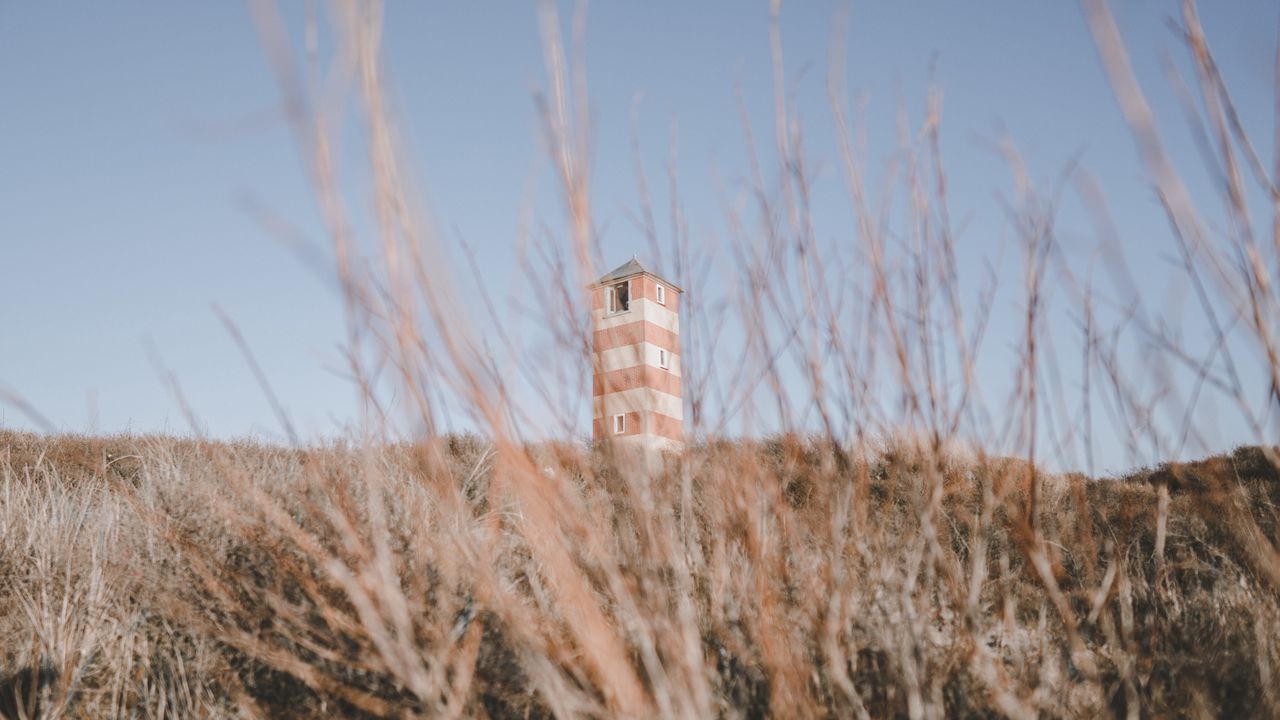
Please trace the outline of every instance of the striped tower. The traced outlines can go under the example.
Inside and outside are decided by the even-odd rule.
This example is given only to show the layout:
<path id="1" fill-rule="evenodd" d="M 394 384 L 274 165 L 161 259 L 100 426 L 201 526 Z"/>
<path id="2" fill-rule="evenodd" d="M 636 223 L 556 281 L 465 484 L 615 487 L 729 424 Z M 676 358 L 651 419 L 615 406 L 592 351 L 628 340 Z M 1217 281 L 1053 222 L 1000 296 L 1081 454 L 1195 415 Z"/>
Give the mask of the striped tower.
<path id="1" fill-rule="evenodd" d="M 676 449 L 683 446 L 683 416 L 679 338 L 678 299 L 683 290 L 646 269 L 633 257 L 630 261 L 599 279 L 592 287 L 593 354 L 593 438 L 598 441 L 609 439 L 621 444 L 653 449 Z"/>

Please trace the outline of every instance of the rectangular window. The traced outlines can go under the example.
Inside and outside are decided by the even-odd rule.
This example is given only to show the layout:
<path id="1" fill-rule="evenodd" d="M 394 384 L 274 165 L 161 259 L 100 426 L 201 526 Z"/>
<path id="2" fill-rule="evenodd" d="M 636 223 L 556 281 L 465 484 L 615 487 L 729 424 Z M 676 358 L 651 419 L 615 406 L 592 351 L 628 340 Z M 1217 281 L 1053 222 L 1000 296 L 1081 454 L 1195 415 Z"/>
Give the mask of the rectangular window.
<path id="1" fill-rule="evenodd" d="M 625 431 L 625 415 L 623 414 L 613 415 L 613 434 L 623 434 Z"/>
<path id="2" fill-rule="evenodd" d="M 608 309 L 610 313 L 617 313 L 629 310 L 629 280 L 616 284 L 609 288 L 608 293 Z"/>
<path id="3" fill-rule="evenodd" d="M 664 369 L 669 369 L 669 354 L 667 350 L 663 349 L 658 349 L 659 357 L 659 366 Z"/>
<path id="4" fill-rule="evenodd" d="M 665 305 L 665 287 L 659 283 L 656 287 L 656 299 L 659 304 Z"/>

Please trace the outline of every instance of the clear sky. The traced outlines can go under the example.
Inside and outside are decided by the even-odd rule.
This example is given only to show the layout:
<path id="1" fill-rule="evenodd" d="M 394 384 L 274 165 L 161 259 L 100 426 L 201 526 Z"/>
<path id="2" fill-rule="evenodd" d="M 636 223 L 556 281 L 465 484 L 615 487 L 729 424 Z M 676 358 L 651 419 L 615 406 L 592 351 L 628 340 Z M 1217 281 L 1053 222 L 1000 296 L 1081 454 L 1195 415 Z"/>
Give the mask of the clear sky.
<path id="1" fill-rule="evenodd" d="M 297 425 L 310 436 L 333 434 L 354 419 L 353 390 L 340 374 L 341 303 L 331 288 L 244 210 L 249 197 L 324 242 L 318 211 L 281 112 L 277 88 L 248 7 L 240 3 L 0 2 L 0 385 L 21 393 L 58 428 L 70 431 L 186 431 L 186 425 L 148 358 L 148 343 L 176 375 L 211 434 L 279 434 L 268 406 L 211 307 L 220 305 L 240 326 Z M 1005 217 L 997 199 L 1011 194 L 1007 168 L 988 143 L 1007 134 L 1017 142 L 1035 179 L 1049 186 L 1074 159 L 1098 179 L 1111 205 L 1130 260 L 1144 269 L 1141 289 L 1159 299 L 1174 291 L 1161 279 L 1168 234 L 1099 65 L 1081 10 L 1074 2 L 854 2 L 849 6 L 848 85 L 866 96 L 872 168 L 896 147 L 893 125 L 899 104 L 918 112 L 933 58 L 945 101 L 943 141 L 951 179 L 953 216 L 966 218 L 966 264 L 993 253 Z M 594 198 L 607 264 L 619 264 L 644 245 L 626 212 L 636 206 L 629 121 L 639 99 L 639 138 L 650 181 L 660 187 L 673 127 L 678 131 L 683 199 L 694 238 L 724 236 L 721 191 L 746 173 L 737 92 L 759 135 L 772 132 L 767 2 L 600 2 L 589 6 L 586 57 L 592 93 Z M 534 4 L 518 2 L 391 3 L 386 7 L 385 56 L 405 144 L 435 224 L 445 236 L 472 243 L 502 303 L 529 291 L 514 260 L 523 207 L 554 217 L 532 95 L 545 79 Z M 1280 8 L 1265 0 L 1203 3 L 1203 21 L 1246 120 L 1270 157 L 1274 60 Z M 825 87 L 832 22 L 839 2 L 785 3 L 781 26 L 790 86 L 811 138 L 809 151 L 830 166 L 819 175 L 816 213 L 838 216 L 841 193 Z M 1178 12 L 1174 2 L 1119 0 L 1114 10 L 1175 157 L 1195 165 L 1197 155 L 1161 66 L 1164 56 L 1185 56 L 1164 20 Z M 1097 249 L 1078 211 L 1063 208 L 1063 249 L 1087 260 Z M 302 33 L 301 3 L 284 3 L 295 38 Z M 0 408 L 0 426 L 30 427 L 13 408 Z M 1219 441 L 1223 446 L 1243 438 L 1227 423 Z M 462 280 L 464 297 L 478 293 Z"/>

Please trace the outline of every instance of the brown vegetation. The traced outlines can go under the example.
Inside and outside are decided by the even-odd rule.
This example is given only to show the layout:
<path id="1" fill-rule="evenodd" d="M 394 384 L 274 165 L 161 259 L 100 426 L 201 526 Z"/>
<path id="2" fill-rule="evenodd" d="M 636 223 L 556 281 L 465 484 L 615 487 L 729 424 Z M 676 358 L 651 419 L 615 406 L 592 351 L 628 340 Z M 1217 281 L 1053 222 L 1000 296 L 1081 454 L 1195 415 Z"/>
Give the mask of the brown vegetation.
<path id="1" fill-rule="evenodd" d="M 520 529 L 531 519 L 500 502 L 492 487 L 507 480 L 490 442 L 457 436 L 424 446 L 287 448 L 154 437 L 50 437 L 5 433 L 0 440 L 0 640 L 5 713 L 34 702 L 49 717 L 184 716 L 344 717 L 613 715 L 631 701 L 636 715 L 941 717 L 1122 715 L 1139 706 L 1151 715 L 1268 716 L 1280 711 L 1280 598 L 1273 580 L 1280 477 L 1259 448 L 1115 479 L 1043 476 L 1036 533 L 1022 521 L 1025 466 L 1015 460 L 928 452 L 903 441 L 850 457 L 843 470 L 829 442 L 795 436 L 697 447 L 648 473 L 569 447 L 530 447 L 544 474 L 564 479 L 562 543 L 619 644 L 591 650 L 606 639 L 577 631 L 584 618 L 558 597 L 553 574 Z M 1160 489 L 1169 490 L 1166 546 L 1156 553 Z M 634 681 L 634 698 L 617 693 L 609 672 Z M 620 668 L 597 661 L 617 650 Z"/>

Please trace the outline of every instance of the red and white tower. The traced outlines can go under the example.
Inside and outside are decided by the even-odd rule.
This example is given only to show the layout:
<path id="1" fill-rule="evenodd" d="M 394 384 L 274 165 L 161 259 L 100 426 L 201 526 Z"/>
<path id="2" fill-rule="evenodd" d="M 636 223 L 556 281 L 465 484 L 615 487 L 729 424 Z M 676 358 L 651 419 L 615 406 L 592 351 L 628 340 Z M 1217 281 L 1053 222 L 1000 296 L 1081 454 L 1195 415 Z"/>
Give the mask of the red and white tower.
<path id="1" fill-rule="evenodd" d="M 599 279 L 592 287 L 593 368 L 593 438 L 598 441 L 608 438 L 620 444 L 651 448 L 680 448 L 683 444 L 683 414 L 680 360 L 678 305 L 681 289 L 646 269 L 633 257 L 630 261 Z"/>

